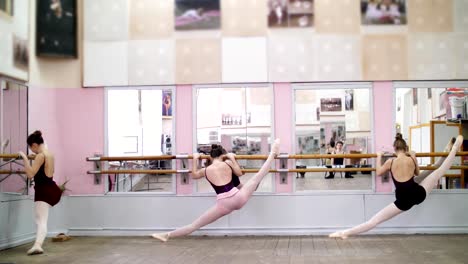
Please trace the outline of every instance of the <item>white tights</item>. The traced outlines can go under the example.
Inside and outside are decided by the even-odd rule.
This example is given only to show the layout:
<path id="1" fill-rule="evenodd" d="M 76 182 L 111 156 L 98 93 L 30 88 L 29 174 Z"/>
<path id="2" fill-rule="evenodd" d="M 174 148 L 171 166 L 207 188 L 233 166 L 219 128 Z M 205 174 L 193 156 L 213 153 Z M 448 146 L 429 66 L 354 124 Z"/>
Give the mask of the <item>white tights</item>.
<path id="1" fill-rule="evenodd" d="M 35 219 L 37 227 L 37 231 L 36 240 L 34 246 L 39 246 L 37 247 L 41 248 L 47 234 L 47 225 L 49 209 L 51 206 L 47 203 L 42 201 L 39 201 L 35 202 Z"/>

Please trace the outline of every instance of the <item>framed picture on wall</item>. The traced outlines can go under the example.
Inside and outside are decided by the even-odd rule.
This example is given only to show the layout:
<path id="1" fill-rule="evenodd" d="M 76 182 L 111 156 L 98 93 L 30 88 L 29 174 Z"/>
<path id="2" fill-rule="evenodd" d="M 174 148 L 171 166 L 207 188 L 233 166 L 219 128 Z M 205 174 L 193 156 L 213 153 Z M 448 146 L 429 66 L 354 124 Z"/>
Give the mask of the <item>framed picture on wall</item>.
<path id="1" fill-rule="evenodd" d="M 7 16 L 13 16 L 13 11 L 14 9 L 13 4 L 14 6 L 14 1 L 12 0 L 0 0 L 0 15 L 3 14 Z"/>
<path id="2" fill-rule="evenodd" d="M 320 99 L 321 105 L 321 112 L 337 112 L 342 111 L 342 102 L 341 98 L 322 98 Z"/>
<path id="3" fill-rule="evenodd" d="M 407 24 L 406 0 L 361 0 L 361 21 L 363 25 L 403 25 Z"/>
<path id="4" fill-rule="evenodd" d="M 354 109 L 354 90 L 350 89 L 345 91 L 345 110 L 348 111 L 353 111 Z"/>
<path id="5" fill-rule="evenodd" d="M 270 28 L 302 27 L 313 27 L 314 10 L 313 6 L 315 1 L 311 0 L 268 0 L 268 24 Z"/>
<path id="6" fill-rule="evenodd" d="M 220 11 L 220 0 L 175 0 L 175 30 L 192 30 L 215 29 L 219 29 L 220 27 L 221 12 Z"/>
<path id="7" fill-rule="evenodd" d="M 61 57 L 66 57 L 77 58 L 77 21 L 76 0 L 37 0 L 37 10 L 36 15 L 37 19 L 36 46 L 36 53 L 38 56 Z"/>
<path id="8" fill-rule="evenodd" d="M 172 118 L 172 92 L 170 91 L 163 91 L 162 102 L 162 117 L 165 118 Z"/>
<path id="9" fill-rule="evenodd" d="M 15 35 L 13 37 L 13 56 L 14 66 L 16 67 L 27 71 L 29 66 L 29 56 L 28 41 L 25 39 L 20 38 Z"/>

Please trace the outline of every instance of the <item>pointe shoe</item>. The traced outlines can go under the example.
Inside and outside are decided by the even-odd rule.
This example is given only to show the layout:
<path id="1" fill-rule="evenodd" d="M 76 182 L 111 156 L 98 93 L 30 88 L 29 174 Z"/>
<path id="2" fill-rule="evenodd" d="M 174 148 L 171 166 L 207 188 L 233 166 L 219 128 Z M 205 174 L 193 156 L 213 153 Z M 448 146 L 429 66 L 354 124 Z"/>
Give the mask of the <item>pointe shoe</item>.
<path id="1" fill-rule="evenodd" d="M 451 148 L 452 149 L 454 142 L 455 144 L 456 138 L 454 137 L 452 137 L 446 146 L 444 150 L 444 152 L 450 152 Z"/>
<path id="2" fill-rule="evenodd" d="M 453 143 L 453 147 L 457 149 L 458 151 L 460 147 L 463 143 L 463 137 L 464 136 L 460 135 L 458 136 L 457 137 L 457 138 L 454 144 Z"/>
<path id="3" fill-rule="evenodd" d="M 280 139 L 276 139 L 273 144 L 271 151 L 273 153 L 276 155 L 280 154 L 279 153 Z"/>
<path id="4" fill-rule="evenodd" d="M 35 244 L 32 248 L 27 251 L 27 255 L 32 255 L 43 254 L 44 251 L 43 250 L 40 246 L 36 245 Z"/>
<path id="5" fill-rule="evenodd" d="M 335 232 L 329 235 L 330 238 L 336 238 L 347 239 L 347 236 L 343 233 L 345 232 L 339 231 L 337 232 Z"/>
<path id="6" fill-rule="evenodd" d="M 155 233 L 151 235 L 153 236 L 152 237 L 159 240 L 163 242 L 167 242 L 169 238 L 169 234 L 167 233 Z"/>

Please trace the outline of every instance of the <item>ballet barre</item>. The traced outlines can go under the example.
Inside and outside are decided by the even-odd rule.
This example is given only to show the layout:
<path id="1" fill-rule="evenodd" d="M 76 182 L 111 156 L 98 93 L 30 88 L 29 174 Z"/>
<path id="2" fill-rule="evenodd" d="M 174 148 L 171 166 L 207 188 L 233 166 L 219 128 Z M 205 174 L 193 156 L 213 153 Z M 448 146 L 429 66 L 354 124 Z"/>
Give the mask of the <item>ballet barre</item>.
<path id="1" fill-rule="evenodd" d="M 159 160 L 188 159 L 192 159 L 194 155 L 160 155 L 158 156 L 134 156 L 108 157 L 104 156 L 88 157 L 85 159 L 88 161 L 119 161 L 152 160 Z M 292 155 L 285 154 L 281 154 L 276 157 L 276 159 L 318 159 L 341 158 L 357 159 L 360 158 L 376 158 L 378 154 L 290 154 Z M 266 160 L 268 157 L 268 155 L 235 155 L 235 158 L 241 160 Z M 448 152 L 424 152 L 420 153 L 416 153 L 416 157 L 444 157 L 448 156 Z M 381 157 L 396 157 L 395 153 L 386 153 Z M 468 156 L 468 152 L 457 152 L 456 156 Z M 207 155 L 200 155 L 200 159 L 207 159 L 211 156 Z"/>
<path id="2" fill-rule="evenodd" d="M 272 173 L 285 173 L 318 172 L 363 172 L 361 171 L 371 172 L 376 170 L 376 168 L 368 167 L 353 167 L 349 168 L 339 167 L 332 168 L 320 167 L 314 167 L 316 168 L 296 169 L 270 169 L 269 172 Z M 121 170 L 91 170 L 86 173 L 91 174 L 166 174 L 185 173 L 189 173 L 189 170 L 152 170 L 140 169 L 142 170 L 134 169 L 125 169 Z M 431 166 L 419 166 L 419 170 L 435 170 L 439 167 Z M 247 173 L 257 173 L 260 169 L 242 169 L 242 172 Z M 468 169 L 468 166 L 455 165 L 450 167 L 450 169 Z"/>

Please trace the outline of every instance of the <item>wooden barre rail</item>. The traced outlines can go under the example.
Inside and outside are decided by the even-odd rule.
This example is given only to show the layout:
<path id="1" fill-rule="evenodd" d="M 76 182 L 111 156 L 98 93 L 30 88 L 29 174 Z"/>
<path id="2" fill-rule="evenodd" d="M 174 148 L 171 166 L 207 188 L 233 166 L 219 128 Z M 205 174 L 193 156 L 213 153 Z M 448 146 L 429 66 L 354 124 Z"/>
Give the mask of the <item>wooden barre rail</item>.
<path id="1" fill-rule="evenodd" d="M 369 172 L 374 171 L 377 169 L 368 167 L 360 168 L 328 168 L 325 167 L 321 168 L 295 169 L 270 169 L 269 172 L 271 173 L 288 172 L 292 173 L 313 172 L 364 172 L 362 171 Z M 86 172 L 89 174 L 174 174 L 180 172 L 176 170 L 132 170 L 112 170 L 90 171 Z M 431 166 L 420 166 L 419 168 L 422 170 L 435 170 L 439 167 Z M 255 173 L 259 171 L 259 169 L 242 169 L 243 172 L 248 173 Z M 449 169 L 468 169 L 468 166 L 453 166 Z M 184 172 L 192 172 L 188 170 L 184 170 Z"/>
<path id="2" fill-rule="evenodd" d="M 12 171 L 4 170 L 0 170 L 0 175 L 3 174 L 25 174 L 25 171 Z"/>
<path id="3" fill-rule="evenodd" d="M 376 158 L 378 154 L 293 154 L 289 155 L 279 155 L 276 159 L 316 159 L 339 158 L 347 158 L 351 159 L 364 158 Z M 191 155 L 161 155 L 159 156 L 144 156 L 112 157 L 87 157 L 87 161 L 125 161 L 148 160 L 168 160 L 184 158 L 191 159 L 194 157 Z M 235 155 L 236 159 L 249 160 L 266 160 L 268 156 L 266 155 Z M 416 157 L 443 157 L 448 156 L 448 152 L 426 152 L 422 153 L 416 153 Z M 457 156 L 468 156 L 468 152 L 457 152 Z M 385 154 L 384 157 L 395 157 L 395 154 Z M 209 155 L 201 155 L 201 159 L 205 159 L 209 158 Z"/>
<path id="4" fill-rule="evenodd" d="M 21 159 L 21 156 L 18 154 L 0 154 L 0 159 Z M 35 156 L 36 155 L 29 155 L 28 157 L 29 159 L 34 160 Z"/>

